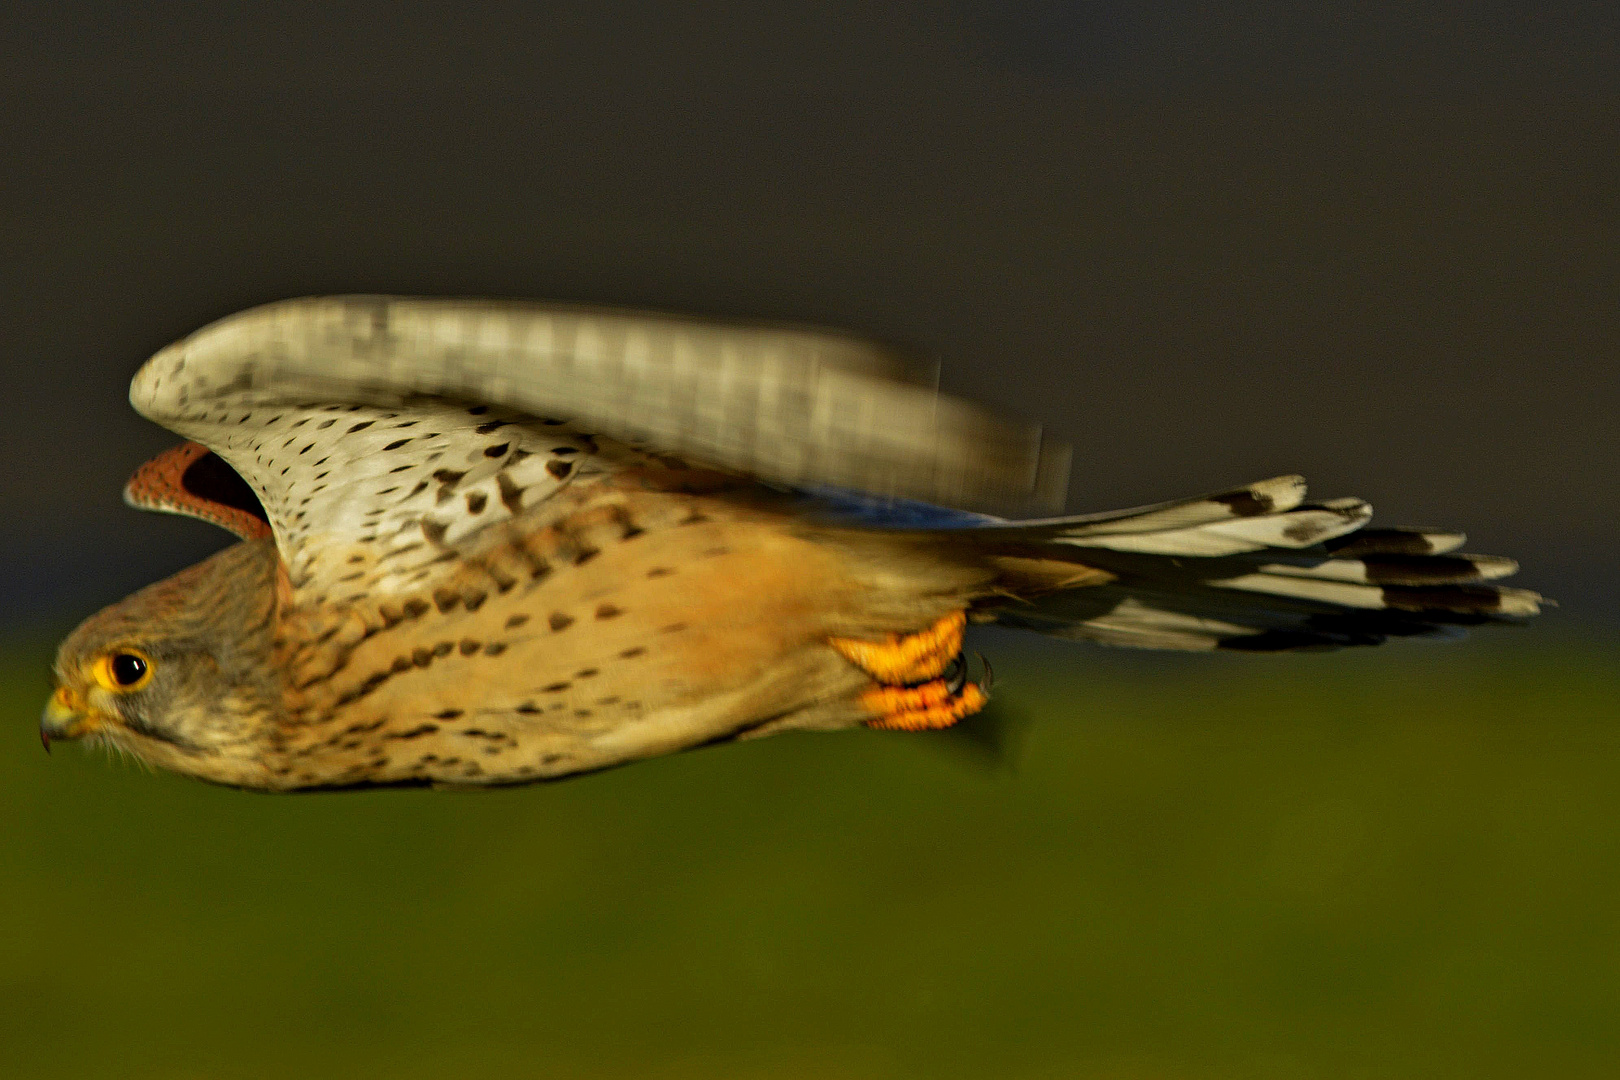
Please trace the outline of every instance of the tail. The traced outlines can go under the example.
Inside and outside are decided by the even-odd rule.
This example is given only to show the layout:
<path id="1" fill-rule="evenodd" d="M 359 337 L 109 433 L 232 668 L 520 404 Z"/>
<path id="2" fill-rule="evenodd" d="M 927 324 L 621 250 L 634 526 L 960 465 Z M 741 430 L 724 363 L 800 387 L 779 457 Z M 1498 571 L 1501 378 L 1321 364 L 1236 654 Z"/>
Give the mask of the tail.
<path id="1" fill-rule="evenodd" d="M 975 603 L 974 618 L 1061 637 L 1132 647 L 1185 650 L 1281 651 L 1379 644 L 1391 637 L 1456 636 L 1465 625 L 1523 621 L 1537 614 L 1543 598 L 1534 592 L 1488 583 L 1515 573 L 1518 564 L 1507 558 L 1457 553 L 1463 534 L 1424 528 L 1365 528 L 1372 508 L 1356 498 L 1307 504 L 1303 478 L 1288 475 L 1215 495 L 1112 513 L 1019 522 L 988 521 L 974 527 L 949 530 L 957 541 L 978 545 L 1002 571 L 1002 592 Z"/>

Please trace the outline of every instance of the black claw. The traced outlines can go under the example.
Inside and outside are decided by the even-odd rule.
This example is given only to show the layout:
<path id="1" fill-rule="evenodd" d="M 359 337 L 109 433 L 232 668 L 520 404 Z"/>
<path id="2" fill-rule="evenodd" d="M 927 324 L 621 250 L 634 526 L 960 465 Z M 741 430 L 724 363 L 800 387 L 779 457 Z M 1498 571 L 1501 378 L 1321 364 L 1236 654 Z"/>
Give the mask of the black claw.
<path id="1" fill-rule="evenodd" d="M 984 674 L 978 685 L 981 692 L 988 696 L 994 684 L 994 671 L 988 659 L 981 653 L 975 653 L 984 669 Z"/>
<path id="2" fill-rule="evenodd" d="M 51 751 L 51 740 L 48 732 L 42 726 L 39 731 L 41 741 L 44 749 L 48 755 Z"/>

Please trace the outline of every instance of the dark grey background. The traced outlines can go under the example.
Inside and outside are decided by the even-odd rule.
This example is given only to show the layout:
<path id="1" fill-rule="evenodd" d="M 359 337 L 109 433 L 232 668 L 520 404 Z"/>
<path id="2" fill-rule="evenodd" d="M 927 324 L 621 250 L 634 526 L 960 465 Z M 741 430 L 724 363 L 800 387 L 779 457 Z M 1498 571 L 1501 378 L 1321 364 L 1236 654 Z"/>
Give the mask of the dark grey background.
<path id="1" fill-rule="evenodd" d="M 47 7 L 7 17 L 0 46 L 0 321 L 4 378 L 3 619 L 67 622 L 224 542 L 209 526 L 126 511 L 117 494 L 131 467 L 173 440 L 127 410 L 126 379 L 150 351 L 228 311 L 291 295 L 343 291 L 530 296 L 826 322 L 911 342 L 938 353 L 948 389 L 1044 422 L 1077 447 L 1070 507 L 1089 510 L 1175 497 L 1285 471 L 1305 471 L 1320 495 L 1362 494 L 1388 522 L 1439 523 L 1468 529 L 1472 548 L 1520 557 L 1524 583 L 1558 593 L 1561 620 L 1612 620 L 1620 595 L 1613 554 L 1620 452 L 1620 16 L 1610 4 L 1370 4 L 1333 16 L 1310 5 L 1080 4 L 808 5 L 488 4 L 430 15 L 386 5 L 243 5 L 240 14 Z"/>

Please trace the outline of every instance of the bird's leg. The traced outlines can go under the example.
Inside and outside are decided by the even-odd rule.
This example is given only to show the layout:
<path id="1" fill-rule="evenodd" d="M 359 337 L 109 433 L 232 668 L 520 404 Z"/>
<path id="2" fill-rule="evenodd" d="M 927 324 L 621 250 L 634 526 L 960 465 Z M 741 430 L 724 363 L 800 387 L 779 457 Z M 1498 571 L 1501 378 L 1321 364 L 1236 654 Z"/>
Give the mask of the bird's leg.
<path id="1" fill-rule="evenodd" d="M 829 638 L 829 644 L 847 660 L 874 678 L 876 684 L 861 693 L 860 702 L 875 715 L 866 725 L 874 728 L 913 731 L 943 729 L 982 709 L 989 699 L 984 687 L 967 680 L 962 648 L 965 613 L 959 610 L 941 618 L 933 626 L 912 635 L 890 635 L 878 642 L 847 638 Z"/>

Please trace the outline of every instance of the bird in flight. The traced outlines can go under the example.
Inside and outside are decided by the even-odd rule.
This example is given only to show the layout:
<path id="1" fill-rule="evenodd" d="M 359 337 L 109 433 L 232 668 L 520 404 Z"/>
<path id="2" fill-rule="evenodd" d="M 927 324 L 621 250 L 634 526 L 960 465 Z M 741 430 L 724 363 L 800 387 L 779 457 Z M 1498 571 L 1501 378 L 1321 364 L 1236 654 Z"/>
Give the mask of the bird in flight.
<path id="1" fill-rule="evenodd" d="M 707 744 L 792 730 L 945 728 L 984 707 L 988 687 L 971 679 L 962 646 L 965 623 L 992 623 L 1067 638 L 1154 649 L 1272 651 L 1366 645 L 1536 615 L 1539 595 L 1489 583 L 1516 571 L 1511 559 L 1456 553 L 1463 536 L 1432 529 L 1366 527 L 1372 510 L 1357 498 L 1307 502 L 1302 479 L 1285 475 L 1218 494 L 1116 512 L 1061 516 L 1068 452 L 1039 434 L 937 393 L 917 358 L 887 345 L 835 332 L 551 304 L 353 296 L 288 300 L 227 317 L 156 353 L 131 382 L 134 408 L 189 440 L 139 468 L 124 491 L 132 506 L 200 517 L 237 533 L 241 542 L 90 617 L 61 644 L 41 738 L 101 740 L 154 765 L 234 787 L 280 791 L 399 785 L 478 787 L 552 779 Z"/>

